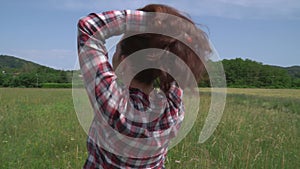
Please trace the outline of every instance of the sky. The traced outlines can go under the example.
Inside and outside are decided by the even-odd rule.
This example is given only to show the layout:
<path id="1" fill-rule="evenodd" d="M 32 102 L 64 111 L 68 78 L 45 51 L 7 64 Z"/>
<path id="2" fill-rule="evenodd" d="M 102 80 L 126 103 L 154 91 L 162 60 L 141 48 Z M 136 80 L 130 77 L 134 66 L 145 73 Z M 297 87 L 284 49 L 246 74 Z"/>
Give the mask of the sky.
<path id="1" fill-rule="evenodd" d="M 241 58 L 254 60 L 266 64 L 288 67 L 289 66 L 300 65 L 300 0 L 199 0 L 195 1 L 179 0 L 41 0 L 28 0 L 24 1 L 16 0 L 2 0 L 0 10 L 1 31 L 0 32 L 0 55 L 10 55 L 54 68 L 68 70 L 74 69 L 77 61 L 77 50 L 76 46 L 77 30 L 76 24 L 80 18 L 94 12 L 101 12 L 111 10 L 136 9 L 151 3 L 155 3 L 166 4 L 186 13 L 197 23 L 205 26 L 200 26 L 208 35 L 219 54 L 220 59 L 228 59 Z M 114 45 L 116 38 L 108 42 L 108 49 Z"/>

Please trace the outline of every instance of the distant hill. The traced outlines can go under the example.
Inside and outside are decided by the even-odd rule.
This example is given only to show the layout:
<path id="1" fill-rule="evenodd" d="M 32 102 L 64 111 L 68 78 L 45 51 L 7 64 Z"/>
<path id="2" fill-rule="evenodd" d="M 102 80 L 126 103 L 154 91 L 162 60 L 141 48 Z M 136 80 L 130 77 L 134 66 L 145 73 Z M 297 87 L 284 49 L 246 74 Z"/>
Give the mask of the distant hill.
<path id="1" fill-rule="evenodd" d="M 12 56 L 4 55 L 0 55 L 0 86 L 5 87 L 40 87 L 46 83 L 71 83 L 72 72 L 68 71 L 58 70 L 51 68 L 18 58 Z"/>
<path id="2" fill-rule="evenodd" d="M 12 56 L 4 55 L 0 55 L 0 70 L 4 71 L 8 73 L 16 73 L 38 71 L 45 70 L 52 71 L 56 71 L 58 70 L 41 65 L 38 64 L 33 62 L 18 58 Z"/>
<path id="3" fill-rule="evenodd" d="M 269 65 L 265 65 L 261 63 L 247 59 L 236 58 L 229 60 L 224 59 L 222 62 L 226 76 L 227 86 L 230 87 L 242 87 L 265 88 L 300 88 L 300 66 L 284 67 Z M 4 55 L 0 55 L 0 87 L 43 87 L 43 84 L 58 83 L 70 84 L 72 81 L 72 71 L 68 71 L 58 70 L 41 65 L 11 56 Z M 210 82 L 207 75 L 199 85 L 205 87 L 209 86 Z"/>

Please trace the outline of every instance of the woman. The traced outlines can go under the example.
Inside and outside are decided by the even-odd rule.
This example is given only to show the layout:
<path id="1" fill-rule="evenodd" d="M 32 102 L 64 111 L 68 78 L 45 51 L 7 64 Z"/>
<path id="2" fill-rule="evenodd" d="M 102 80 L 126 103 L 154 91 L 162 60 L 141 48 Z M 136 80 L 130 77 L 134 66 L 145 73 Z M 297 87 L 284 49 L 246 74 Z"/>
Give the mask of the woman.
<path id="1" fill-rule="evenodd" d="M 87 143 L 89 156 L 83 168 L 102 168 L 106 169 L 119 168 L 144 168 L 159 169 L 164 168 L 169 140 L 176 136 L 184 117 L 184 110 L 182 100 L 182 88 L 189 87 L 190 78 L 199 81 L 203 72 L 205 56 L 211 52 L 205 33 L 198 29 L 192 21 L 175 9 L 165 5 L 152 4 L 136 10 L 110 11 L 97 14 L 93 13 L 79 20 L 78 46 L 79 60 L 89 98 L 95 112 L 95 116 L 90 129 Z M 113 66 L 109 63 L 104 41 L 112 36 L 120 35 L 124 36 L 118 44 L 113 59 Z M 159 88 L 154 88 L 157 81 Z M 192 74 L 186 73 L 190 71 Z"/>

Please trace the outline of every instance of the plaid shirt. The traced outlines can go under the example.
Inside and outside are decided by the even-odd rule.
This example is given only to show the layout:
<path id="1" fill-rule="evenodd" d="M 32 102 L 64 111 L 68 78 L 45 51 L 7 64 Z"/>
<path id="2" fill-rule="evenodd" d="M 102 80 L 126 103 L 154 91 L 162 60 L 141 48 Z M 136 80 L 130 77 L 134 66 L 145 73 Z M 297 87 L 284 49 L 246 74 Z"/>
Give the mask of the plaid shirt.
<path id="1" fill-rule="evenodd" d="M 154 168 L 158 169 L 163 168 L 168 146 L 169 140 L 176 135 L 180 127 L 183 117 L 182 90 L 173 81 L 168 92 L 164 93 L 158 90 L 154 90 L 151 94 L 147 95 L 138 89 L 130 88 L 119 82 L 115 73 L 108 59 L 107 51 L 105 47 L 105 40 L 112 36 L 120 35 L 128 31 L 138 31 L 143 32 L 145 29 L 145 18 L 147 13 L 140 11 L 125 10 L 123 11 L 111 11 L 98 14 L 93 13 L 79 20 L 78 25 L 78 48 L 79 60 L 87 92 L 91 103 L 94 109 L 95 116 L 90 128 L 87 144 L 89 156 L 83 168 L 102 168 L 106 169 L 119 168 Z M 162 112 L 156 116 L 151 116 L 153 111 Z"/>

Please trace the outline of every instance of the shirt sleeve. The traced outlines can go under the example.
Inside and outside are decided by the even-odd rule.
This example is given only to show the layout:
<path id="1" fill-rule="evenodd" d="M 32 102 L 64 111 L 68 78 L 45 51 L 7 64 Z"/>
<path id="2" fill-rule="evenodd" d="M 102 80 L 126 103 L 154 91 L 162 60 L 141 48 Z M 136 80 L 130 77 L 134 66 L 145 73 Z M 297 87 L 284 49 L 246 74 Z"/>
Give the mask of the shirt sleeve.
<path id="1" fill-rule="evenodd" d="M 117 77 L 108 59 L 107 51 L 105 45 L 105 40 L 111 37 L 111 36 L 120 35 L 128 31 L 143 32 L 146 28 L 146 13 L 141 11 L 123 10 L 125 11 L 110 11 L 98 14 L 93 13 L 79 20 L 78 25 L 78 49 L 79 61 L 86 89 L 91 103 L 97 116 L 101 111 L 110 126 L 124 134 L 134 137 L 148 137 L 151 135 L 149 131 L 154 129 L 159 131 L 160 130 L 169 129 L 169 128 L 178 124 L 179 109 L 181 109 L 181 98 L 182 92 L 178 87 L 174 86 L 172 87 L 167 95 L 167 99 L 170 99 L 170 104 L 166 113 L 160 118 L 154 121 L 145 124 L 141 123 L 131 122 L 118 111 L 119 104 L 124 100 L 130 104 L 128 89 L 117 81 Z"/>
<path id="2" fill-rule="evenodd" d="M 128 23 L 127 30 L 138 31 L 140 28 L 142 32 L 143 25 L 145 25 L 143 17 L 146 13 L 139 11 L 123 10 L 125 11 L 110 11 L 97 14 L 96 13 L 92 13 L 86 17 L 80 19 L 78 23 L 78 49 L 79 61 L 84 80 L 85 85 L 87 90 L 90 97 L 94 96 L 95 80 L 96 73 L 102 74 L 102 78 L 107 79 L 110 81 L 115 80 L 116 77 L 113 71 L 111 66 L 108 61 L 108 57 L 107 52 L 105 45 L 105 40 L 112 36 L 119 35 L 125 32 L 126 28 L 126 23 Z M 102 99 L 107 101 L 108 96 Z"/>
<path id="3" fill-rule="evenodd" d="M 111 65 L 108 60 L 107 50 L 105 46 L 105 40 L 113 36 L 123 34 L 127 28 L 127 30 L 138 31 L 138 29 L 142 29 L 145 24 L 143 17 L 145 13 L 141 11 L 122 10 L 124 11 L 109 11 L 101 13 L 92 13 L 87 16 L 80 19 L 78 23 L 78 48 L 79 62 L 84 83 L 91 103 L 94 109 L 98 109 L 95 104 L 98 102 L 103 105 L 105 103 L 110 100 L 113 95 L 120 96 L 121 93 L 117 94 L 117 92 L 123 92 L 122 88 L 116 86 L 116 76 Z M 98 77 L 96 80 L 96 76 Z"/>

